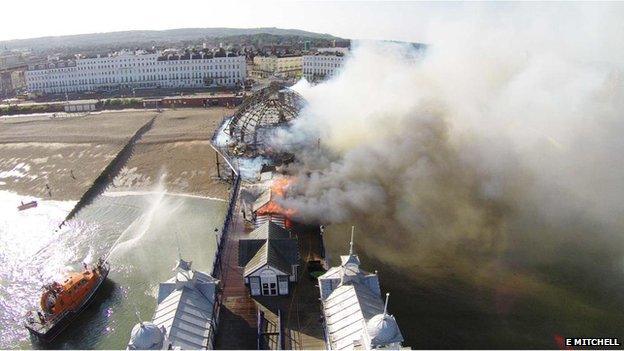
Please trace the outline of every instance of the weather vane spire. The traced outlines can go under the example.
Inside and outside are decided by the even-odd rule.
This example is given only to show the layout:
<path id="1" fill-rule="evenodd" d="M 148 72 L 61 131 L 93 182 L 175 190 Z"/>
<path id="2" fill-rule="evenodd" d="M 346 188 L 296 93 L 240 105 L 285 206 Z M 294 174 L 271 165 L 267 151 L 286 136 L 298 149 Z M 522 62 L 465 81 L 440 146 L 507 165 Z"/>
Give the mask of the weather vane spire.
<path id="1" fill-rule="evenodd" d="M 352 226 L 351 231 L 351 237 L 350 244 L 349 255 L 353 255 L 354 236 L 354 232 L 355 226 Z"/>
<path id="2" fill-rule="evenodd" d="M 386 293 L 386 297 L 384 309 L 384 314 L 383 312 L 384 319 L 387 315 L 387 310 L 388 304 L 390 293 Z"/>

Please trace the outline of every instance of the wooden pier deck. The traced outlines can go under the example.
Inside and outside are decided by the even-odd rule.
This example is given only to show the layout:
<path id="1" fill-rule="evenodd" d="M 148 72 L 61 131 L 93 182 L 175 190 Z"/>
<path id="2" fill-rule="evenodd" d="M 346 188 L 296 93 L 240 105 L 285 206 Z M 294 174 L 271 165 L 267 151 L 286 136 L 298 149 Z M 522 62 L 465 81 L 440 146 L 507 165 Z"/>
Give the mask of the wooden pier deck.
<path id="1" fill-rule="evenodd" d="M 291 295 L 285 296 L 259 297 L 255 298 L 258 309 L 263 311 L 267 320 L 273 325 L 277 325 L 277 311 L 281 309 L 285 328 L 286 349 L 299 350 L 322 350 L 326 349 L 322 327 L 319 294 L 316 280 L 310 278 L 307 271 L 306 262 L 311 259 L 319 259 L 320 238 L 318 230 L 309 230 L 297 231 L 297 235 L 299 239 L 299 248 L 301 256 L 299 276 L 296 284 L 291 285 Z M 271 340 L 267 344 L 272 345 Z"/>
<path id="2" fill-rule="evenodd" d="M 243 268 L 238 266 L 238 241 L 245 233 L 245 224 L 240 214 L 238 203 L 233 213 L 232 223 L 223 246 L 222 270 L 219 278 L 223 289 L 219 324 L 215 341 L 215 349 L 257 349 L 257 336 L 256 305 L 243 282 Z"/>
<path id="3" fill-rule="evenodd" d="M 257 349 L 257 311 L 263 311 L 268 324 L 269 332 L 276 332 L 278 309 L 282 312 L 285 332 L 285 348 L 290 349 L 306 350 L 317 349 L 325 349 L 322 324 L 320 320 L 320 305 L 317 281 L 310 278 L 307 271 L 306 263 L 312 259 L 319 259 L 323 256 L 321 252 L 322 246 L 318 228 L 308 227 L 294 230 L 299 239 L 300 263 L 298 282 L 291 285 L 291 294 L 287 296 L 277 296 L 252 298 L 243 280 L 243 268 L 238 266 L 238 240 L 252 231 L 253 227 L 242 218 L 240 204 L 238 202 L 232 214 L 232 222 L 222 248 L 222 265 L 219 276 L 222 286 L 222 303 L 215 342 L 215 349 Z M 267 345 L 273 349 L 277 349 L 277 337 L 267 335 Z"/>

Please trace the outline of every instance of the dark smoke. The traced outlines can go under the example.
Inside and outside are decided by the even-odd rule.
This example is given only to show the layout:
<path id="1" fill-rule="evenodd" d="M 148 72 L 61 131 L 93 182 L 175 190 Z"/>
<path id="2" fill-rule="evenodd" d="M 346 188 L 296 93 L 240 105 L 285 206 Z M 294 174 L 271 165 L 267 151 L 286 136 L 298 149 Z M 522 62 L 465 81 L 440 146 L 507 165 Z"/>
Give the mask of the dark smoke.
<path id="1" fill-rule="evenodd" d="M 296 87 L 310 103 L 292 128 L 277 133 L 274 144 L 296 147 L 298 163 L 291 168 L 298 176 L 297 184 L 291 188 L 283 204 L 296 209 L 302 220 L 329 223 L 355 223 L 359 229 L 359 244 L 366 255 L 406 274 L 422 274 L 433 279 L 451 276 L 472 287 L 484 287 L 493 305 L 508 294 L 539 304 L 543 310 L 562 314 L 561 322 L 550 325 L 550 332 L 595 332 L 624 329 L 623 307 L 624 297 L 624 167 L 624 77 L 622 73 L 623 41 L 622 6 L 606 9 L 567 9 L 562 19 L 550 12 L 533 19 L 520 16 L 505 24 L 484 18 L 466 23 L 435 23 L 431 30 L 432 41 L 424 55 L 398 44 L 366 43 L 355 49 L 342 74 L 326 83 L 311 87 L 302 83 Z M 577 326 L 572 318 L 584 318 L 594 324 Z M 500 314 L 514 314 L 514 307 L 496 309 Z M 605 324 L 595 325 L 596 316 L 602 316 Z"/>

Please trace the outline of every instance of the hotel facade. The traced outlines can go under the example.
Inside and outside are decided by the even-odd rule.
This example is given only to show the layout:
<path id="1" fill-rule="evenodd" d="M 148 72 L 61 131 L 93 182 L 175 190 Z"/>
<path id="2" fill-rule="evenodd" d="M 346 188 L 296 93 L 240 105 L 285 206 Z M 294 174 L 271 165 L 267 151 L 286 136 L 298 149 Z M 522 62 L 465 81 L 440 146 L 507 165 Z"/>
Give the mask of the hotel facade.
<path id="1" fill-rule="evenodd" d="M 265 78 L 275 76 L 284 78 L 301 76 L 302 64 L 302 56 L 294 55 L 283 55 L 281 56 L 255 56 L 253 60 L 254 65 L 253 76 L 260 78 Z"/>
<path id="2" fill-rule="evenodd" d="M 235 87 L 243 84 L 247 74 L 247 66 L 244 56 L 232 53 L 203 52 L 182 54 L 159 52 L 155 53 L 137 52 L 122 52 L 111 54 L 105 57 L 79 58 L 74 60 L 50 62 L 30 66 L 25 74 L 26 86 L 29 92 L 56 93 L 108 90 L 123 88 L 191 88 L 214 87 Z"/>
<path id="3" fill-rule="evenodd" d="M 310 82 L 326 80 L 330 78 L 336 74 L 343 66 L 349 51 L 343 48 L 328 48 L 326 49 L 320 49 L 314 54 L 303 56 L 302 63 L 303 76 Z"/>

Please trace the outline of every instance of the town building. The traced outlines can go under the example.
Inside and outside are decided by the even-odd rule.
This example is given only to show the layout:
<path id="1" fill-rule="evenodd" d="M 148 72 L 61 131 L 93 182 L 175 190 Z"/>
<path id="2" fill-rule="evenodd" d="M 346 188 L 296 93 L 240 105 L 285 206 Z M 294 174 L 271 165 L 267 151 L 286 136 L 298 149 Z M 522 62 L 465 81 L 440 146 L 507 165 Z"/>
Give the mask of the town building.
<path id="1" fill-rule="evenodd" d="M 26 86 L 25 77 L 26 65 L 22 65 L 20 66 L 8 67 L 0 68 L 0 96 L 12 96 L 24 89 Z"/>
<path id="2" fill-rule="evenodd" d="M 296 282 L 299 268 L 299 258 L 298 239 L 292 237 L 290 231 L 274 223 L 269 221 L 252 231 L 247 238 L 239 240 L 239 266 L 244 267 L 243 274 L 245 284 L 248 285 L 252 296 L 265 296 L 286 295 L 290 293 L 290 282 Z"/>
<path id="3" fill-rule="evenodd" d="M 271 56 L 255 56 L 253 60 L 254 66 L 252 73 L 253 76 L 259 78 L 265 78 L 274 76 L 283 78 L 298 77 L 301 75 L 302 65 L 302 56 L 298 55 L 273 55 Z"/>
<path id="4" fill-rule="evenodd" d="M 18 91 L 23 89 L 26 88 L 25 74 L 26 68 L 27 66 L 23 65 L 25 66 L 16 67 L 11 74 L 11 79 L 12 87 L 14 91 Z"/>
<path id="5" fill-rule="evenodd" d="M 10 68 L 23 65 L 25 61 L 23 55 L 18 52 L 6 51 L 2 51 L 0 54 L 0 69 Z"/>
<path id="6" fill-rule="evenodd" d="M 176 267 L 176 276 L 159 285 L 156 310 L 152 322 L 141 322 L 134 326 L 127 348 L 133 350 L 177 349 L 187 350 L 213 349 L 217 323 L 216 318 L 217 312 L 216 296 L 218 281 L 206 273 L 191 269 L 191 262 L 185 261 L 180 258 Z"/>
<path id="7" fill-rule="evenodd" d="M 27 63 L 30 58 L 30 53 L 28 52 L 3 50 L 5 51 L 0 51 L 0 97 L 6 97 L 20 95 L 26 89 L 25 72 L 28 67 Z"/>
<path id="8" fill-rule="evenodd" d="M 160 99 L 159 107 L 173 108 L 196 107 L 207 107 L 216 106 L 233 107 L 242 103 L 245 96 L 241 93 L 236 94 L 232 93 L 222 93 L 218 94 L 200 94 L 185 96 L 171 96 Z"/>
<path id="9" fill-rule="evenodd" d="M 310 82 L 322 81 L 331 77 L 341 70 L 348 54 L 348 50 L 344 48 L 328 48 L 326 49 L 317 49 L 316 53 L 303 56 L 302 63 L 303 76 Z"/>
<path id="10" fill-rule="evenodd" d="M 388 299 L 387 293 L 385 304 L 381 297 L 379 281 L 377 273 L 370 273 L 360 269 L 360 261 L 353 249 L 353 234 L 352 232 L 349 254 L 341 257 L 341 265 L 330 269 L 318 278 L 324 325 L 326 347 L 331 350 L 346 349 L 402 349 L 403 338 L 395 318 L 389 314 L 387 309 Z"/>
<path id="11" fill-rule="evenodd" d="M 351 41 L 348 39 L 333 39 L 331 45 L 334 48 L 350 48 L 351 46 Z"/>
<path id="12" fill-rule="evenodd" d="M 337 54 L 348 55 L 350 51 L 351 50 L 347 47 L 331 47 L 327 48 L 316 48 L 315 51 L 322 54 L 326 53 L 333 54 Z"/>
<path id="13" fill-rule="evenodd" d="M 131 52 L 122 51 L 105 57 L 79 58 L 74 60 L 49 62 L 30 65 L 25 74 L 26 85 L 29 92 L 55 93 L 108 90 L 123 88 L 131 89 L 152 88 L 191 88 L 214 87 L 235 87 L 243 84 L 247 74 L 245 57 L 234 53 L 201 51 L 192 53 L 188 52 L 182 54 L 167 52 L 148 53 L 143 51 Z"/>

